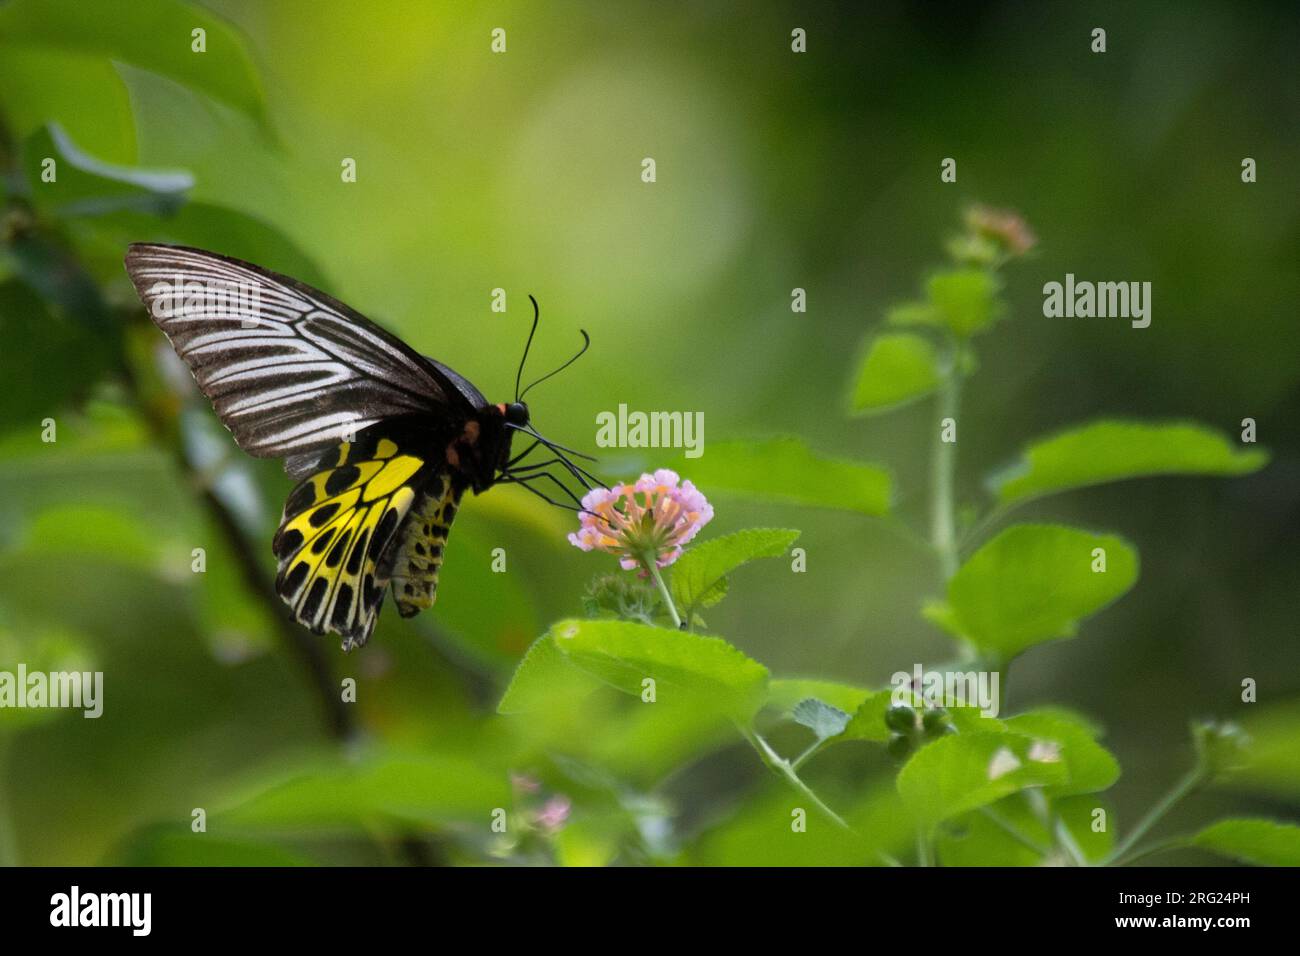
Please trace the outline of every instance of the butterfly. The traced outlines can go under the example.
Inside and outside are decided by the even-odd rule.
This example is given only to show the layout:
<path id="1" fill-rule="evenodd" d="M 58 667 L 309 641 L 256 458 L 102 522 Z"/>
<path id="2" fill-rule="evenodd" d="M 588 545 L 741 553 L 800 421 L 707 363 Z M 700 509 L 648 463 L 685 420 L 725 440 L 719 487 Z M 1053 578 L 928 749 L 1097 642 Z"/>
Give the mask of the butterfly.
<path id="1" fill-rule="evenodd" d="M 317 634 L 337 633 L 346 652 L 369 641 L 389 590 L 403 618 L 434 605 L 447 536 L 465 491 L 480 493 L 499 483 L 518 483 L 551 504 L 579 511 L 581 500 L 549 468 L 560 464 L 587 489 L 595 478 L 567 456 L 590 458 L 547 440 L 533 426 L 524 396 L 533 386 L 564 369 L 586 351 L 590 337 L 568 362 L 519 391 L 520 380 L 539 317 L 535 298 L 533 323 L 517 374 L 514 402 L 492 404 L 464 376 L 416 351 L 346 305 L 301 282 L 237 259 L 191 247 L 132 243 L 124 260 L 127 272 L 147 309 L 241 448 L 255 457 L 284 459 L 285 472 L 298 482 L 288 497 L 271 546 L 278 563 L 275 587 L 296 620 Z M 521 432 L 533 441 L 523 453 L 511 456 L 512 437 Z M 568 500 L 555 500 L 537 485 L 548 479 Z M 539 447 L 552 454 L 546 461 L 525 461 Z"/>

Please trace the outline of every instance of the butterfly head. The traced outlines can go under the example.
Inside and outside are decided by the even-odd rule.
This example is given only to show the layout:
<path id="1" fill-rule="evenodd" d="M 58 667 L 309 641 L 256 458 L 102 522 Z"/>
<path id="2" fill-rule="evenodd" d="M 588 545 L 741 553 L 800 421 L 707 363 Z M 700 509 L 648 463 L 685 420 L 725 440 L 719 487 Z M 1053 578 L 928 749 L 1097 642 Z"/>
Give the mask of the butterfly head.
<path id="1" fill-rule="evenodd" d="M 502 404 L 500 407 L 506 423 L 517 428 L 524 428 L 528 426 L 530 421 L 528 406 L 520 400 L 507 404 Z"/>

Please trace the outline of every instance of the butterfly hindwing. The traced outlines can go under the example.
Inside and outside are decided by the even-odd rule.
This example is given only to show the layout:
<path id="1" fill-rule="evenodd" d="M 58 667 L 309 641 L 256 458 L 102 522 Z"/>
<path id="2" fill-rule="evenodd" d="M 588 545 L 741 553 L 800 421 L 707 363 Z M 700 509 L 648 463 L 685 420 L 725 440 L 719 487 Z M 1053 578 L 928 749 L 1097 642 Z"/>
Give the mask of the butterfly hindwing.
<path id="1" fill-rule="evenodd" d="M 289 497 L 272 547 L 280 564 L 275 585 L 296 619 L 316 633 L 334 632 L 343 636 L 345 649 L 365 643 L 370 636 L 391 577 L 397 547 L 431 464 L 425 455 L 384 435 L 382 427 L 366 431 L 356 442 L 342 444 L 322 455 L 314 472 L 302 480 Z"/>

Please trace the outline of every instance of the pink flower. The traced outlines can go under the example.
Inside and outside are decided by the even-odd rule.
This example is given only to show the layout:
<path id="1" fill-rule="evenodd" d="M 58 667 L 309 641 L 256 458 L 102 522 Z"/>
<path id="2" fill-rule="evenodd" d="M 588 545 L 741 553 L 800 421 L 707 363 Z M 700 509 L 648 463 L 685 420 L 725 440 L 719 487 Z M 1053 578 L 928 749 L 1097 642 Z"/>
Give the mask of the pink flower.
<path id="1" fill-rule="evenodd" d="M 572 804 L 568 797 L 561 795 L 550 797 L 536 814 L 534 820 L 537 827 L 549 834 L 553 834 L 563 827 L 570 814 Z"/>
<path id="2" fill-rule="evenodd" d="M 643 560 L 652 559 L 659 568 L 671 564 L 680 556 L 683 548 L 714 515 L 711 505 L 689 480 L 679 484 L 679 476 L 671 470 L 662 469 L 644 475 L 634 484 L 619 484 L 609 488 L 593 489 L 582 499 L 581 528 L 568 536 L 570 543 L 585 551 L 600 550 L 620 556 L 621 567 L 629 571 L 642 565 Z"/>

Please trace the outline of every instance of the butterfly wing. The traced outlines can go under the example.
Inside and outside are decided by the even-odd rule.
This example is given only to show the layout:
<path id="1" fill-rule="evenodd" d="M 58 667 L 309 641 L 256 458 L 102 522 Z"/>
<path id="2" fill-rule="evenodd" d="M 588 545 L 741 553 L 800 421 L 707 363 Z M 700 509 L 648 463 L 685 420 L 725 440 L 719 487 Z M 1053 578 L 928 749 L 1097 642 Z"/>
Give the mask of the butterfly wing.
<path id="1" fill-rule="evenodd" d="M 298 281 L 233 258 L 186 247 L 155 244 L 133 244 L 126 257 L 126 269 L 154 321 L 166 335 L 241 448 L 256 457 L 288 457 L 287 470 L 296 477 L 305 473 L 320 451 L 383 420 L 401 415 L 446 413 L 462 421 L 475 410 L 473 386 L 413 350 L 342 303 Z"/>
<path id="2" fill-rule="evenodd" d="M 367 431 L 354 443 L 343 443 L 321 456 L 313 473 L 306 477 L 289 496 L 272 546 L 279 563 L 275 587 L 298 621 L 316 633 L 334 632 L 343 636 L 345 649 L 368 641 L 389 583 L 401 535 L 428 475 L 442 472 L 441 466 L 386 432 L 382 425 Z"/>

